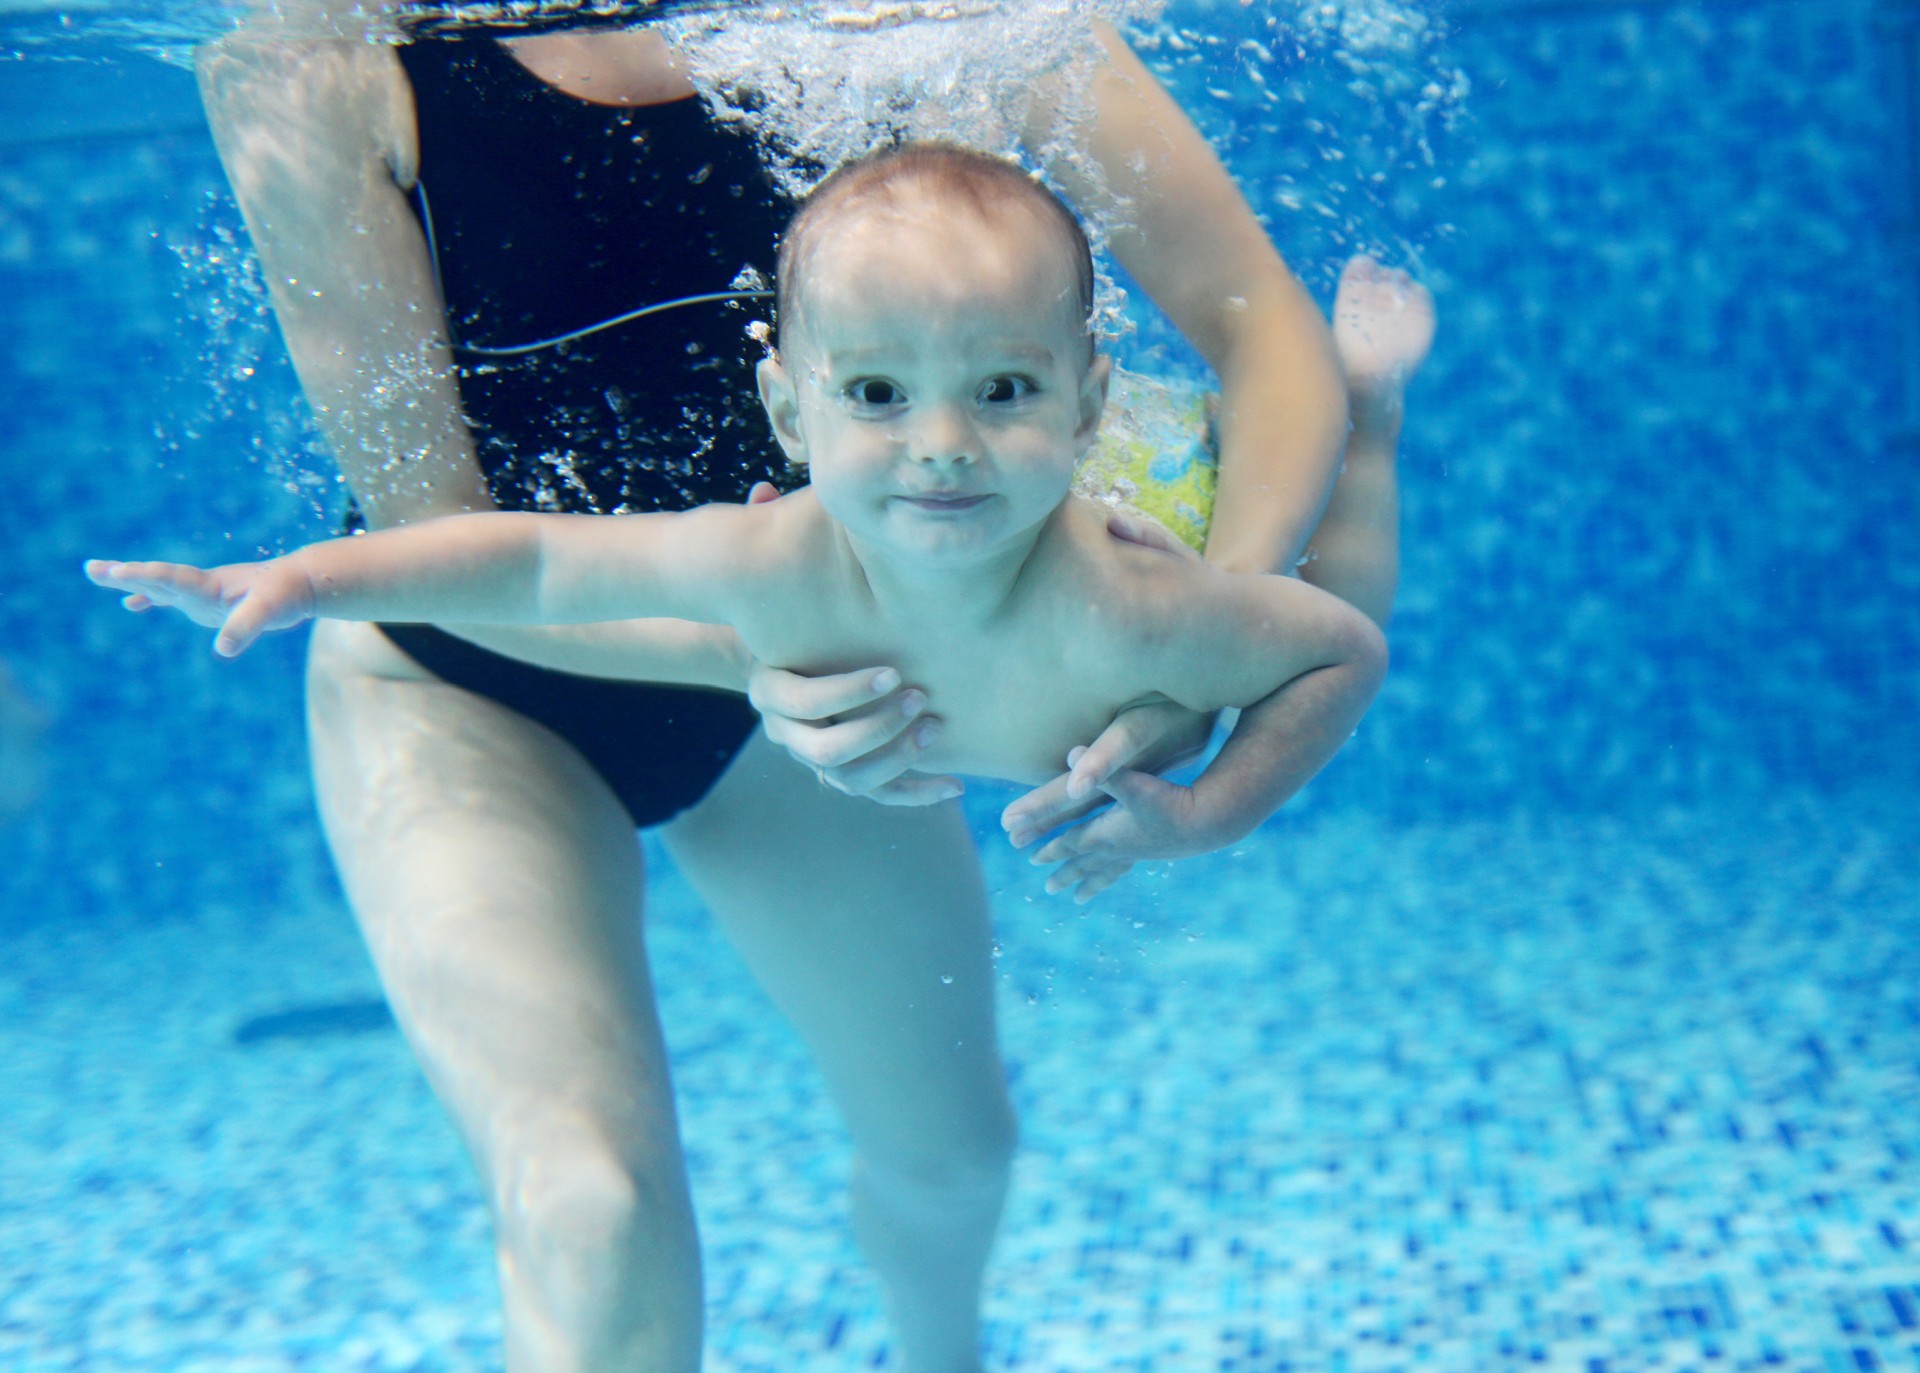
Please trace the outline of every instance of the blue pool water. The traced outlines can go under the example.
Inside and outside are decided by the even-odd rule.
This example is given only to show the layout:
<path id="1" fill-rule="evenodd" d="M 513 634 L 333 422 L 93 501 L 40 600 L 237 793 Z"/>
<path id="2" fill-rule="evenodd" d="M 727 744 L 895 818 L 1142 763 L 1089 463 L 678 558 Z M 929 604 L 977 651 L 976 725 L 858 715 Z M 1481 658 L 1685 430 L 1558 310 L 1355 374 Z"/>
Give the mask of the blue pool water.
<path id="1" fill-rule="evenodd" d="M 1391 682 L 1352 746 L 1303 798 L 1242 849 L 1136 878 L 1086 912 L 1058 904 L 993 833 L 994 790 L 973 799 L 997 896 L 1004 1033 L 1026 1131 L 1016 1192 L 989 1287 L 989 1367 L 1021 1370 L 1920 1369 L 1920 451 L 1911 434 L 1913 141 L 1902 120 L 1900 65 L 1920 10 L 1887 0 L 1469 4 L 1392 60 L 1273 56 L 1265 99 L 1242 46 L 1280 7 L 1186 2 L 1171 17 L 1222 41 L 1157 54 L 1302 273 L 1323 295 L 1341 255 L 1368 242 L 1414 257 L 1439 299 L 1441 340 L 1413 395 L 1405 453 L 1406 569 Z M 131 622 L 74 571 L 87 554 L 240 555 L 324 532 L 326 492 L 287 476 L 319 471 L 273 336 L 225 266 L 236 223 L 183 73 L 133 56 L 0 64 L 0 526 L 14 581 L 0 601 L 0 656 L 52 717 L 45 796 L 0 842 L 0 1370 L 492 1370 L 498 1329 L 482 1205 L 454 1138 L 390 1028 L 312 822 L 299 730 L 297 642 L 219 664 L 196 633 Z M 712 1369 L 890 1367 L 873 1286 L 841 1223 L 846 1148 L 806 1060 L 658 852 L 649 928 L 708 1253 Z M 1394 71 L 1469 83 L 1412 147 Z M 1160 351 L 1151 321 L 1128 347 Z"/>

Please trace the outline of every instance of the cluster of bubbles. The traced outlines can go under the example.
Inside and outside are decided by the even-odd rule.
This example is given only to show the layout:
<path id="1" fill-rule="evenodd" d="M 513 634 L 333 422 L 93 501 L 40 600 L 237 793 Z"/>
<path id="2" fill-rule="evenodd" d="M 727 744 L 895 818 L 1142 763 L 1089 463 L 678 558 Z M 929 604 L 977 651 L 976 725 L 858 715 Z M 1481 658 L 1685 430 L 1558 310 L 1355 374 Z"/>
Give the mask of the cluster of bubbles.
<path id="1" fill-rule="evenodd" d="M 887 142 L 936 138 L 1007 156 L 1021 152 L 1039 99 L 1071 101 L 1084 87 L 1101 52 L 1093 25 L 1098 19 L 1120 24 L 1152 20 L 1162 0 L 1024 0 L 1019 3 L 837 3 L 759 6 L 670 16 L 660 24 L 718 119 L 747 125 L 757 134 L 781 189 L 797 197 L 834 168 Z"/>
<path id="2" fill-rule="evenodd" d="M 309 517 L 328 529 L 337 524 L 343 500 L 342 484 L 323 442 L 303 407 L 292 403 L 296 390 L 271 314 L 266 283 L 233 203 L 224 196 L 208 197 L 192 237 L 172 245 L 179 272 L 176 300 L 197 327 L 196 350 L 201 384 L 169 408 L 155 432 L 167 452 L 180 453 L 216 446 L 242 448 L 280 489 L 297 497 Z"/>
<path id="3" fill-rule="evenodd" d="M 821 0 L 817 3 L 696 10 L 664 18 L 658 26 L 679 53 L 716 119 L 751 129 L 778 186 L 797 199 L 836 167 L 890 143 L 935 138 L 1059 171 L 1071 163 L 1076 178 L 1091 186 L 1103 181 L 1075 134 L 1089 114 L 1087 88 L 1102 54 L 1096 22 L 1125 27 L 1155 21 L 1165 0 L 920 0 Z M 1104 270 L 1096 283 L 1095 323 L 1108 334 L 1124 329 L 1124 295 Z M 1086 225 L 1097 252 L 1113 227 L 1094 214 Z"/>
<path id="4" fill-rule="evenodd" d="M 1198 122 L 1298 270 L 1329 291 L 1346 256 L 1362 250 L 1421 270 L 1427 241 L 1447 233 L 1443 203 L 1449 142 L 1463 120 L 1469 82 L 1445 60 L 1444 29 L 1427 0 L 930 0 L 816 0 L 812 3 L 697 8 L 660 19 L 717 118 L 751 128 L 783 188 L 800 195 L 835 167 L 894 140 L 934 137 L 1013 157 L 1087 187 L 1105 189 L 1078 133 L 1092 113 L 1087 86 L 1101 55 L 1094 24 L 1108 22 L 1123 31 Z M 1127 335 L 1135 322 L 1111 270 L 1102 268 L 1095 322 L 1110 338 Z M 1098 250 L 1128 209 L 1113 196 L 1078 196 L 1088 227 Z"/>
<path id="5" fill-rule="evenodd" d="M 1431 278 L 1439 273 L 1424 259 L 1432 242 L 1449 236 L 1447 193 L 1468 111 L 1469 79 L 1450 59 L 1447 29 L 1431 0 L 1182 0 L 1134 36 L 1136 44 L 1238 178 L 1243 191 L 1295 268 L 1308 280 L 1330 291 L 1342 263 L 1353 252 L 1369 252 Z"/>

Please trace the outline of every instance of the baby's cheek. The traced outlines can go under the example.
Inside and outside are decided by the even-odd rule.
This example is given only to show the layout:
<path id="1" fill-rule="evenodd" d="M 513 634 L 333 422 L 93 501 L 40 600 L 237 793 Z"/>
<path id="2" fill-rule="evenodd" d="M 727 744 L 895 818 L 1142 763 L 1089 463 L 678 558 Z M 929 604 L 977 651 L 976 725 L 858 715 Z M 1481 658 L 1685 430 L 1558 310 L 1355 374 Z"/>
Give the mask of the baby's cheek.
<path id="1" fill-rule="evenodd" d="M 873 509 L 885 495 L 871 479 L 861 481 L 849 479 L 849 475 L 842 470 L 824 470 L 817 466 L 810 473 L 811 484 L 823 510 L 840 524 L 859 528 L 871 521 Z"/>

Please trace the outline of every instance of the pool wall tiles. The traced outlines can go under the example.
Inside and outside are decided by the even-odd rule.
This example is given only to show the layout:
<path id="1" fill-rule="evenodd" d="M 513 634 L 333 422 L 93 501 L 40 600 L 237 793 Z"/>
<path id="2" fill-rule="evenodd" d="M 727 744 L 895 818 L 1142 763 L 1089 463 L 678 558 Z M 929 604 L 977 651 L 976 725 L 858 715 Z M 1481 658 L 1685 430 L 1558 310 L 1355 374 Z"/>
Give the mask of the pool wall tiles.
<path id="1" fill-rule="evenodd" d="M 1250 120 L 1205 93 L 1215 69 L 1170 64 L 1173 82 L 1221 145 L 1289 256 L 1323 293 L 1341 257 L 1366 242 L 1410 243 L 1440 295 L 1442 340 L 1413 393 L 1405 450 L 1406 561 L 1392 680 L 1356 741 L 1304 804 L 1364 807 L 1383 816 L 1704 803 L 1725 790 L 1899 782 L 1920 750 L 1910 711 L 1918 653 L 1915 460 L 1888 451 L 1898 377 L 1887 161 L 1898 145 L 1878 95 L 1884 74 L 1867 5 L 1763 5 L 1591 12 L 1462 24 L 1435 52 L 1473 84 L 1438 167 L 1343 218 L 1278 208 L 1345 174 L 1272 119 Z M 326 531 L 311 491 L 287 494 L 273 471 L 315 469 L 285 360 L 245 292 L 183 265 L 222 251 L 238 223 L 203 135 L 52 139 L 0 149 L 0 430 L 12 489 L 0 525 L 23 573 L 0 607 L 0 648 L 58 716 L 53 801 L 0 837 L 0 913 L 17 922 L 81 892 L 86 916 L 306 899 L 329 882 L 307 795 L 298 703 L 299 644 L 284 639 L 234 665 L 213 661 L 198 631 L 130 621 L 73 571 L 88 553 L 244 556 Z M 1290 74 L 1305 103 L 1359 127 L 1368 108 L 1343 67 L 1323 61 Z"/>

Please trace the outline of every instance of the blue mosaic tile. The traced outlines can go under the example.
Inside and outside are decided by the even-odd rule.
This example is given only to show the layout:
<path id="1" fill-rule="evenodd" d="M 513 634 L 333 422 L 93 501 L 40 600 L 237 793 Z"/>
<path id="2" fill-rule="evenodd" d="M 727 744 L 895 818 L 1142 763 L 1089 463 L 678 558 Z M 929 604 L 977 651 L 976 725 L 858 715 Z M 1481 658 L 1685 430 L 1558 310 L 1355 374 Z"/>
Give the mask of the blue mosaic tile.
<path id="1" fill-rule="evenodd" d="M 996 846 L 991 787 L 973 800 L 996 891 L 1006 1045 L 1027 1146 L 987 1305 L 992 1370 L 1920 1370 L 1920 875 L 1913 792 L 1920 692 L 1920 474 L 1894 450 L 1898 340 L 1883 37 L 1868 3 L 1592 6 L 1428 25 L 1401 51 L 1354 66 L 1307 42 L 1249 60 L 1277 7 L 1184 3 L 1165 21 L 1212 37 L 1152 49 L 1315 290 L 1360 246 L 1418 263 L 1441 297 L 1441 344 L 1415 391 L 1405 453 L 1407 562 L 1394 677 L 1350 749 L 1301 802 L 1240 851 L 1135 878 L 1086 914 L 1042 897 L 1036 876 Z M 80 556 L 162 536 L 177 551 L 276 549 L 327 529 L 330 499 L 283 358 L 244 281 L 203 265 L 235 250 L 236 221 L 205 139 L 178 128 L 145 136 L 0 145 L 0 438 L 11 485 L 0 526 L 21 573 L 0 606 L 0 651 L 57 717 L 51 804 L 0 836 L 0 1368 L 102 1370 L 492 1370 L 500 1334 L 483 1208 L 448 1128 L 397 1037 L 373 1024 L 234 1042 L 246 1026 L 376 995 L 313 829 L 299 729 L 297 644 L 218 665 L 189 634 L 135 633 L 73 573 Z M 667 872 L 650 923 L 707 1246 L 711 1369 L 895 1367 L 873 1284 L 843 1229 L 844 1142 L 804 1055 Z M 1171 367 L 1190 365 L 1147 317 L 1125 348 Z M 1407 103 L 1458 71 L 1472 88 L 1415 120 Z"/>

